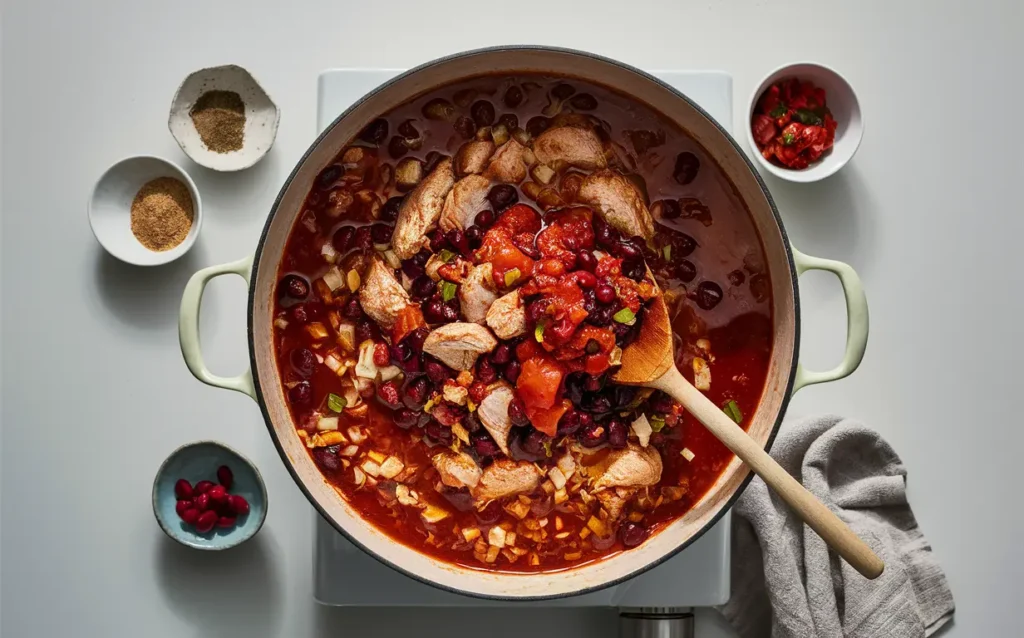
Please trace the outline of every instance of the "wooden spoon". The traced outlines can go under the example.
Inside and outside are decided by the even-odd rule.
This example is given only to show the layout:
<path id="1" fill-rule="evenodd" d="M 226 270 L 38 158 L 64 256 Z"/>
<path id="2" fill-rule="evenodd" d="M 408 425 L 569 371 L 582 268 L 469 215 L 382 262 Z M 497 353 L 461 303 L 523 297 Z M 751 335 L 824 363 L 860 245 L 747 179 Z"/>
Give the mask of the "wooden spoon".
<path id="1" fill-rule="evenodd" d="M 877 578 L 884 571 L 884 564 L 862 540 L 830 510 L 781 467 L 744 430 L 681 375 L 674 362 L 672 334 L 666 306 L 662 295 L 658 295 L 643 314 L 640 336 L 622 352 L 622 367 L 612 380 L 619 384 L 651 387 L 666 392 L 693 414 L 706 428 L 759 476 L 836 552 L 867 579 Z"/>

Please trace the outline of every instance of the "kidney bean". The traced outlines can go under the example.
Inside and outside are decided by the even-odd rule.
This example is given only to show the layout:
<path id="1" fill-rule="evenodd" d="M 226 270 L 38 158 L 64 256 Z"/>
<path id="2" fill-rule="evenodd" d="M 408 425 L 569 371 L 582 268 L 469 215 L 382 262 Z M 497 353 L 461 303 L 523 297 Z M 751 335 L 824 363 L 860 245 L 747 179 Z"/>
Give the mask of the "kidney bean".
<path id="1" fill-rule="evenodd" d="M 518 193 L 514 187 L 508 184 L 498 184 L 490 189 L 486 197 L 495 213 L 500 213 L 519 201 Z"/>
<path id="2" fill-rule="evenodd" d="M 494 364 L 501 365 L 507 364 L 511 359 L 511 349 L 509 345 L 505 343 L 500 343 L 495 349 L 491 355 L 491 360 Z"/>
<path id="3" fill-rule="evenodd" d="M 393 136 L 388 144 L 388 155 L 395 160 L 401 158 L 407 154 L 409 150 L 405 138 L 398 136 Z"/>
<path id="4" fill-rule="evenodd" d="M 584 389 L 590 392 L 598 392 L 604 387 L 604 376 L 598 376 L 588 375 L 584 382 Z"/>
<path id="5" fill-rule="evenodd" d="M 492 363 L 487 359 L 481 358 L 477 364 L 476 379 L 481 382 L 487 384 L 493 383 L 497 378 L 497 371 Z"/>
<path id="6" fill-rule="evenodd" d="M 697 273 L 696 267 L 693 263 L 686 259 L 681 259 L 672 266 L 671 271 L 672 275 L 677 278 L 686 283 L 690 282 L 696 277 Z"/>
<path id="7" fill-rule="evenodd" d="M 495 217 L 493 212 L 489 210 L 484 210 L 477 214 L 474 221 L 476 225 L 483 229 L 487 229 L 491 227 L 495 221 Z"/>
<path id="8" fill-rule="evenodd" d="M 194 526 L 198 520 L 201 514 L 200 510 L 193 507 L 191 507 L 180 514 L 181 519 L 187 524 Z"/>
<path id="9" fill-rule="evenodd" d="M 700 163 L 698 158 L 692 152 L 682 152 L 677 156 L 673 173 L 674 178 L 680 185 L 688 185 L 694 181 L 700 169 Z"/>
<path id="10" fill-rule="evenodd" d="M 461 254 L 468 257 L 470 250 L 469 244 L 463 231 L 457 228 L 453 228 L 446 233 L 446 238 L 449 244 L 450 244 Z"/>
<path id="11" fill-rule="evenodd" d="M 454 106 L 449 101 L 442 98 L 434 98 L 425 104 L 422 110 L 423 115 L 428 119 L 433 120 L 445 120 L 450 121 L 454 116 L 456 111 Z"/>
<path id="12" fill-rule="evenodd" d="M 387 119 L 379 118 L 374 120 L 361 131 L 358 137 L 362 140 L 369 143 L 377 145 L 387 139 L 389 127 Z"/>
<path id="13" fill-rule="evenodd" d="M 186 479 L 178 479 L 175 484 L 174 488 L 174 492 L 177 499 L 182 500 L 192 499 L 194 493 L 192 485 Z"/>
<path id="14" fill-rule="evenodd" d="M 355 327 L 355 333 L 357 344 L 367 340 L 380 341 L 381 337 L 380 330 L 376 323 L 365 317 L 356 322 Z"/>
<path id="15" fill-rule="evenodd" d="M 405 197 L 397 196 L 388 199 L 382 207 L 379 214 L 380 216 L 380 220 L 386 222 L 393 222 L 396 220 Z"/>
<path id="16" fill-rule="evenodd" d="M 413 120 L 404 120 L 398 127 L 397 132 L 407 139 L 415 140 L 420 137 L 420 133 L 413 123 Z"/>
<path id="17" fill-rule="evenodd" d="M 360 319 L 363 315 L 363 311 L 357 297 L 354 296 L 347 301 L 342 311 L 343 316 L 349 319 L 355 320 Z"/>
<path id="18" fill-rule="evenodd" d="M 510 86 L 506 91 L 504 95 L 503 101 L 506 106 L 510 108 L 516 108 L 522 103 L 524 96 L 523 91 L 517 86 Z"/>
<path id="19" fill-rule="evenodd" d="M 402 429 L 409 429 L 416 425 L 418 421 L 420 412 L 407 408 L 402 408 L 394 413 L 393 419 L 396 426 Z"/>
<path id="20" fill-rule="evenodd" d="M 526 124 L 526 131 L 532 137 L 537 137 L 549 128 L 551 124 L 551 120 L 549 118 L 542 116 L 536 116 L 529 119 Z"/>
<path id="21" fill-rule="evenodd" d="M 482 430 L 473 434 L 471 439 L 474 449 L 478 455 L 482 458 L 497 456 L 500 452 L 500 448 L 487 432 Z"/>
<path id="22" fill-rule="evenodd" d="M 669 199 L 663 199 L 651 207 L 660 206 L 661 214 L 661 219 L 677 219 L 681 214 L 681 208 L 677 200 Z"/>
<path id="23" fill-rule="evenodd" d="M 394 228 L 392 225 L 383 223 L 375 223 L 370 228 L 372 242 L 376 244 L 386 244 L 390 243 Z"/>
<path id="24" fill-rule="evenodd" d="M 202 513 L 195 522 L 195 527 L 196 531 L 202 534 L 210 532 L 213 528 L 218 518 L 217 513 L 211 510 L 207 510 Z"/>
<path id="25" fill-rule="evenodd" d="M 390 408 L 395 409 L 399 407 L 402 403 L 399 394 L 398 384 L 394 379 L 381 384 L 377 389 L 377 397 Z"/>
<path id="26" fill-rule="evenodd" d="M 581 250 L 576 253 L 576 265 L 581 269 L 590 273 L 595 272 L 599 261 L 597 259 L 590 250 Z"/>
<path id="27" fill-rule="evenodd" d="M 308 281 L 299 275 L 291 274 L 285 276 L 281 281 L 279 288 L 279 295 L 282 297 L 288 297 L 295 300 L 303 300 L 308 296 L 310 289 Z"/>
<path id="28" fill-rule="evenodd" d="M 567 83 L 560 83 L 554 87 L 551 92 L 552 96 L 560 100 L 564 100 L 575 94 L 575 88 Z"/>
<path id="29" fill-rule="evenodd" d="M 215 484 L 207 480 L 203 480 L 196 483 L 194 487 L 194 493 L 197 497 L 200 493 L 201 494 L 205 493 Z"/>
<path id="30" fill-rule="evenodd" d="M 595 285 L 595 295 L 598 302 L 604 304 L 609 304 L 616 300 L 617 296 L 615 289 L 612 285 L 606 282 L 601 282 Z"/>
<path id="31" fill-rule="evenodd" d="M 233 516 L 220 516 L 217 520 L 216 527 L 226 529 L 234 527 L 237 519 Z"/>
<path id="32" fill-rule="evenodd" d="M 472 118 L 461 116 L 455 122 L 453 126 L 456 132 L 464 139 L 471 139 L 475 136 L 476 126 Z"/>
<path id="33" fill-rule="evenodd" d="M 717 283 L 709 281 L 703 281 L 698 286 L 695 293 L 697 305 L 704 310 L 711 310 L 721 302 L 723 295 L 722 289 Z"/>
<path id="34" fill-rule="evenodd" d="M 560 436 L 575 434 L 581 426 L 580 417 L 582 413 L 574 409 L 570 409 L 563 415 L 558 424 L 556 434 Z"/>
<path id="35" fill-rule="evenodd" d="M 648 534 L 647 530 L 638 524 L 631 521 L 626 521 L 619 529 L 619 538 L 625 547 L 631 548 L 639 545 L 647 538 Z"/>
<path id="36" fill-rule="evenodd" d="M 223 465 L 217 468 L 216 475 L 219 483 L 228 491 L 232 486 L 234 477 L 232 471 L 227 465 Z"/>
<path id="37" fill-rule="evenodd" d="M 610 306 L 603 306 L 597 308 L 587 316 L 587 321 L 593 325 L 600 327 L 608 326 L 613 320 L 613 316 L 616 310 Z"/>
<path id="38" fill-rule="evenodd" d="M 337 456 L 339 449 L 338 445 L 332 446 L 313 448 L 312 455 L 314 460 L 320 468 L 326 472 L 335 472 L 342 466 L 339 457 Z"/>
<path id="39" fill-rule="evenodd" d="M 309 381 L 303 381 L 290 389 L 288 394 L 289 400 L 293 405 L 300 406 L 308 405 L 312 400 L 312 388 Z"/>
<path id="40" fill-rule="evenodd" d="M 446 446 L 451 444 L 453 440 L 453 435 L 451 430 L 443 426 L 438 421 L 431 421 L 424 427 L 424 434 L 435 442 Z"/>
<path id="41" fill-rule="evenodd" d="M 201 512 L 208 510 L 210 506 L 210 499 L 208 493 L 203 493 L 196 496 L 193 500 L 193 506 Z"/>
<path id="42" fill-rule="evenodd" d="M 223 485 L 213 485 L 206 494 L 214 505 L 217 506 L 226 501 L 227 497 L 227 491 Z"/>
<path id="43" fill-rule="evenodd" d="M 626 448 L 628 436 L 628 427 L 621 419 L 615 418 L 611 418 L 607 423 L 608 442 L 610 446 L 616 449 Z"/>
<path id="44" fill-rule="evenodd" d="M 766 301 L 770 295 L 770 285 L 767 276 L 761 273 L 759 273 L 752 276 L 749 281 L 749 288 L 755 300 L 760 303 Z"/>
<path id="45" fill-rule="evenodd" d="M 320 172 L 316 179 L 316 186 L 322 190 L 327 190 L 342 176 L 342 167 L 335 165 L 331 165 Z"/>
<path id="46" fill-rule="evenodd" d="M 627 259 L 622 262 L 621 269 L 623 275 L 635 281 L 640 282 L 645 278 L 646 272 L 645 265 L 641 257 L 639 260 Z"/>
<path id="47" fill-rule="evenodd" d="M 545 456 L 544 443 L 550 440 L 546 435 L 531 427 L 520 441 L 520 445 L 526 453 L 536 456 Z"/>
<path id="48" fill-rule="evenodd" d="M 597 100 L 590 94 L 582 93 L 584 94 L 578 94 L 572 97 L 569 101 L 569 103 L 574 109 L 586 111 L 595 109 L 598 105 Z"/>
<path id="49" fill-rule="evenodd" d="M 729 281 L 732 286 L 738 286 L 742 285 L 745 281 L 746 277 L 742 270 L 737 269 L 728 273 L 727 277 Z"/>
<path id="50" fill-rule="evenodd" d="M 412 408 L 420 408 L 426 402 L 430 389 L 430 383 L 426 377 L 419 377 L 406 382 L 404 397 L 406 406 Z"/>
<path id="51" fill-rule="evenodd" d="M 474 224 L 465 230 L 465 236 L 471 250 L 474 250 L 480 247 L 484 233 L 480 227 Z"/>
<path id="52" fill-rule="evenodd" d="M 510 133 L 519 126 L 519 119 L 515 114 L 508 113 L 501 115 L 498 119 L 498 124 L 505 126 Z"/>
<path id="53" fill-rule="evenodd" d="M 437 285 L 429 276 L 422 275 L 413 280 L 410 291 L 412 298 L 420 300 L 425 299 L 436 293 Z"/>
<path id="54" fill-rule="evenodd" d="M 495 110 L 492 104 L 486 100 L 479 100 L 471 105 L 470 112 L 471 116 L 478 127 L 490 126 L 494 123 L 495 117 Z"/>
<path id="55" fill-rule="evenodd" d="M 237 516 L 243 516 L 249 513 L 250 510 L 250 506 L 247 500 L 241 495 L 229 495 L 229 503 L 231 511 Z"/>
<path id="56" fill-rule="evenodd" d="M 192 499 L 186 499 L 184 500 L 178 500 L 176 503 L 176 513 L 181 517 L 184 512 L 192 507 Z"/>
<path id="57" fill-rule="evenodd" d="M 499 501 L 492 501 L 491 503 L 481 510 L 476 511 L 476 517 L 480 524 L 487 525 L 493 524 L 502 518 L 504 512 Z"/>
<path id="58" fill-rule="evenodd" d="M 508 408 L 508 416 L 514 426 L 524 426 L 529 424 L 529 420 L 526 414 L 525 407 L 521 399 L 516 395 L 510 402 Z"/>
<path id="59" fill-rule="evenodd" d="M 291 366 L 298 374 L 304 378 L 308 378 L 314 373 L 317 363 L 316 358 L 312 351 L 305 347 L 293 349 L 290 354 L 289 359 Z"/>
<path id="60" fill-rule="evenodd" d="M 510 383 L 515 384 L 521 372 L 521 364 L 517 361 L 513 360 L 506 364 L 503 373 L 504 378 Z"/>
<path id="61" fill-rule="evenodd" d="M 601 445 L 606 442 L 608 437 L 607 430 L 603 425 L 596 423 L 592 423 L 587 427 L 581 427 L 577 434 L 577 440 L 585 447 L 596 447 Z"/>

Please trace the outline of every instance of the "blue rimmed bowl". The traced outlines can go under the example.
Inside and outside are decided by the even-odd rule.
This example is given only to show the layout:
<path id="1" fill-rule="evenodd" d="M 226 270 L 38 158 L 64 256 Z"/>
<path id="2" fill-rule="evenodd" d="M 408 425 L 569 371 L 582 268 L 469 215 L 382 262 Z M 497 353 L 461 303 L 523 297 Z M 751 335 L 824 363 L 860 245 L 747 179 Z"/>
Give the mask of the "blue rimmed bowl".
<path id="1" fill-rule="evenodd" d="M 200 441 L 182 446 L 171 453 L 158 470 L 153 484 L 152 501 L 154 515 L 160 527 L 168 537 L 186 546 L 202 550 L 225 550 L 241 544 L 251 538 L 261 529 L 266 517 L 268 500 L 265 486 L 259 471 L 248 459 L 224 444 L 213 441 Z M 250 512 L 238 518 L 235 526 L 229 529 L 215 528 L 203 535 L 180 519 L 176 511 L 175 482 L 183 477 L 193 485 L 202 480 L 217 482 L 216 471 L 222 465 L 228 466 L 233 474 L 233 483 L 229 493 L 243 496 L 250 504 Z"/>

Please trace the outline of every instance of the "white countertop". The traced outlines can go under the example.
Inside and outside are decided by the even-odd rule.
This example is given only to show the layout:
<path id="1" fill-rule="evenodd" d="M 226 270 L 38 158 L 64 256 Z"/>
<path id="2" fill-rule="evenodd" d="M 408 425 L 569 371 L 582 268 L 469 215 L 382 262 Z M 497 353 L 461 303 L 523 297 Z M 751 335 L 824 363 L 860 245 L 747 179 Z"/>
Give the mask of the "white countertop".
<path id="1" fill-rule="evenodd" d="M 827 182 L 802 187 L 768 180 L 795 245 L 808 253 L 849 261 L 863 277 L 871 308 L 872 331 L 865 363 L 849 380 L 800 392 L 789 414 L 833 411 L 863 419 L 887 436 L 908 465 L 911 503 L 949 577 L 958 608 L 950 636 L 1004 636 L 1016 633 L 1024 597 L 1017 458 L 1024 441 L 1016 396 L 1022 352 L 1020 275 L 1022 136 L 1017 117 L 1023 23 L 1019 2 L 819 2 L 737 3 L 645 2 L 571 9 L 569 3 L 526 0 L 505 7 L 466 2 L 316 2 L 99 0 L 61 3 L 6 0 L 2 20 L 2 447 L 0 633 L 6 636 L 211 636 L 450 635 L 452 611 L 323 610 L 311 601 L 312 510 L 283 468 L 252 401 L 198 384 L 184 368 L 177 345 L 176 314 L 181 288 L 192 271 L 250 253 L 282 180 L 315 134 L 316 74 L 329 67 L 406 67 L 446 53 L 501 43 L 543 43 L 587 49 L 645 68 L 722 68 L 734 76 L 736 126 L 742 126 L 748 93 L 763 74 L 781 63 L 811 57 L 843 71 L 861 96 L 866 125 L 865 141 L 853 163 Z M 221 555 L 199 554 L 168 543 L 152 519 L 149 501 L 152 474 L 166 454 L 184 441 L 219 438 L 248 455 L 263 470 L 272 503 L 265 527 L 253 543 Z M 127 267 L 105 255 L 89 233 L 84 204 L 96 178 L 112 161 L 141 152 L 179 161 L 204 195 L 204 234 L 187 258 L 157 271 Z M 242 174 L 218 175 L 187 161 L 165 128 L 167 110 L 177 84 L 194 68 L 232 62 L 251 70 L 283 110 L 277 144 L 264 161 Z M 235 372 L 245 364 L 243 284 L 224 277 L 208 289 L 202 323 L 207 362 L 218 372 Z M 843 337 L 842 295 L 830 276 L 813 272 L 803 280 L 803 362 L 822 369 L 839 359 Z M 526 623 L 539 635 L 615 636 L 613 611 L 531 611 Z M 458 611 L 458 627 L 520 636 L 520 612 Z M 702 614 L 703 636 L 728 635 L 711 612 Z"/>

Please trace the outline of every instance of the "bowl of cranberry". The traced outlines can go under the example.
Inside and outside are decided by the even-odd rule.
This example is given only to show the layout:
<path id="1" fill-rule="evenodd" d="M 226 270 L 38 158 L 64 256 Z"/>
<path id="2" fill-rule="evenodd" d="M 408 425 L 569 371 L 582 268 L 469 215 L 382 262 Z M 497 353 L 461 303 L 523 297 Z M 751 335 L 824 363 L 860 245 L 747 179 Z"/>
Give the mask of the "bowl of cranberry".
<path id="1" fill-rule="evenodd" d="M 747 136 L 753 155 L 763 168 L 779 178 L 794 182 L 811 182 L 823 179 L 835 173 L 852 158 L 860 144 L 863 133 L 863 123 L 858 99 L 850 84 L 836 71 L 823 65 L 808 62 L 785 65 L 768 74 L 752 94 L 748 111 Z"/>
<path id="2" fill-rule="evenodd" d="M 182 544 L 199 550 L 222 550 L 237 546 L 255 535 L 263 525 L 267 510 L 267 496 L 265 486 L 259 472 L 250 461 L 224 444 L 211 441 L 201 441 L 183 446 L 171 453 L 158 470 L 153 487 L 152 500 L 154 515 L 164 534 Z"/>

